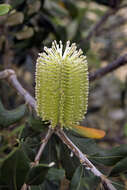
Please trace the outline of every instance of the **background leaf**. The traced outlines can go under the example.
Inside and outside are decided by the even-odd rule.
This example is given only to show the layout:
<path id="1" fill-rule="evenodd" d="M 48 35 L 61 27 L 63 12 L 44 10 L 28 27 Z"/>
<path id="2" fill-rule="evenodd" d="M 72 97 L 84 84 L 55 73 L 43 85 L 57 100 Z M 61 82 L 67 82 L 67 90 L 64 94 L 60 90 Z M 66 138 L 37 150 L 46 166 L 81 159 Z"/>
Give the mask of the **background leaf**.
<path id="1" fill-rule="evenodd" d="M 113 168 L 110 173 L 110 176 L 119 176 L 120 173 L 127 172 L 127 157 L 126 157 L 122 159 L 118 162 L 116 164 Z"/>
<path id="2" fill-rule="evenodd" d="M 40 164 L 36 166 L 31 168 L 28 173 L 25 181 L 27 183 L 25 184 L 32 185 L 38 185 L 42 183 L 45 179 L 45 177 L 48 171 L 49 167 L 49 165 L 44 164 Z"/>
<path id="3" fill-rule="evenodd" d="M 21 146 L 19 148 L 15 148 L 5 159 L 1 159 L 0 168 L 0 185 L 4 186 L 4 185 L 15 190 L 20 189 L 23 184 L 25 180 L 25 177 L 29 169 L 29 160 L 25 154 Z"/>
<path id="4" fill-rule="evenodd" d="M 0 4 L 0 16 L 7 14 L 11 8 L 12 7 L 8 4 Z"/>
<path id="5" fill-rule="evenodd" d="M 125 145 L 120 145 L 122 146 L 113 147 L 113 148 L 109 150 L 110 149 L 105 150 L 107 149 L 102 149 L 97 152 L 95 156 L 91 156 L 89 157 L 93 159 L 92 160 L 97 162 L 101 164 L 103 164 L 107 166 L 112 166 L 114 165 L 122 159 L 126 157 L 127 155 L 127 146 Z"/>
<path id="6" fill-rule="evenodd" d="M 65 177 L 65 173 L 64 169 L 51 168 L 48 172 L 48 174 L 46 178 L 51 181 L 56 182 L 54 181 L 59 181 L 59 182 Z"/>
<path id="7" fill-rule="evenodd" d="M 77 168 L 72 178 L 70 185 L 70 190 L 79 190 L 81 185 L 81 180 L 83 173 L 83 167 L 81 166 Z"/>
<path id="8" fill-rule="evenodd" d="M 25 116 L 26 112 L 27 109 L 25 105 L 22 105 L 16 108 L 17 109 L 10 110 L 6 110 L 3 106 L 1 100 L 0 102 L 0 126 L 3 127 L 8 127 L 10 125 L 15 123 L 19 121 Z"/>

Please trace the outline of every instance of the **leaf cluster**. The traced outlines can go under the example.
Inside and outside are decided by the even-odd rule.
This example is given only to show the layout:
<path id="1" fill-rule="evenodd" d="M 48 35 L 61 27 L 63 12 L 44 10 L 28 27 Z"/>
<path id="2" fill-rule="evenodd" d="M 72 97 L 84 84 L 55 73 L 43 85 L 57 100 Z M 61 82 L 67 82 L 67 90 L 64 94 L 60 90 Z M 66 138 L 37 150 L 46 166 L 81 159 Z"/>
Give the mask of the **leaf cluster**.
<path id="1" fill-rule="evenodd" d="M 35 156 L 40 145 L 41 139 L 46 134 L 47 130 L 48 123 L 43 122 L 33 115 L 29 115 L 25 125 L 21 127 L 16 126 L 19 131 L 13 129 L 9 136 L 15 136 L 17 143 L 12 146 L 9 145 L 9 142 L 5 142 L 5 139 L 3 138 L 4 149 L 0 149 L 1 158 L 0 161 L 0 186 L 2 190 L 6 190 L 13 189 L 15 190 L 20 189 L 24 182 L 31 186 L 31 189 L 37 190 L 52 189 L 54 190 L 62 188 L 62 186 L 66 186 L 71 190 L 75 189 L 81 190 L 85 189 L 90 190 L 94 187 L 101 189 L 101 185 L 100 179 L 94 176 L 86 169 L 81 166 L 79 161 L 61 141 L 56 135 L 53 135 L 46 146 L 40 161 L 39 165 L 31 168 L 30 166 L 34 160 Z M 94 140 L 80 137 L 74 132 L 65 131 L 68 136 L 83 153 L 86 154 L 89 159 L 106 175 L 115 183 L 115 176 L 119 179 L 116 183 L 117 189 L 123 189 L 124 185 L 124 178 L 126 178 L 127 164 L 127 146 L 125 145 L 120 146 L 109 149 L 102 149 L 96 144 Z M 48 166 L 51 162 L 55 162 L 55 165 L 52 167 Z"/>

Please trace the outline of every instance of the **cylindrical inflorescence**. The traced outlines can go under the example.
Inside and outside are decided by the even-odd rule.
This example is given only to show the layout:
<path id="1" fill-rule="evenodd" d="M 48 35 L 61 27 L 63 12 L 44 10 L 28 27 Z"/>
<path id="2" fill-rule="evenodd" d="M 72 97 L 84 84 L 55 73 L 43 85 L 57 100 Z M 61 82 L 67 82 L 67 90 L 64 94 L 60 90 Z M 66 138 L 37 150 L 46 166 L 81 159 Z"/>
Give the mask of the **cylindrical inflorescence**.
<path id="1" fill-rule="evenodd" d="M 49 120 L 53 128 L 59 124 L 63 127 L 71 128 L 73 125 L 78 124 L 78 122 L 82 120 L 87 110 L 88 94 L 89 85 L 88 76 L 88 67 L 86 58 L 83 54 L 82 50 L 78 50 L 75 44 L 70 45 L 70 42 L 68 41 L 64 50 L 63 51 L 63 46 L 61 40 L 58 45 L 56 41 L 54 41 L 51 48 L 44 47 L 44 52 L 39 54 L 39 58 L 37 59 L 36 74 L 36 92 L 37 110 L 37 114 L 44 120 Z"/>

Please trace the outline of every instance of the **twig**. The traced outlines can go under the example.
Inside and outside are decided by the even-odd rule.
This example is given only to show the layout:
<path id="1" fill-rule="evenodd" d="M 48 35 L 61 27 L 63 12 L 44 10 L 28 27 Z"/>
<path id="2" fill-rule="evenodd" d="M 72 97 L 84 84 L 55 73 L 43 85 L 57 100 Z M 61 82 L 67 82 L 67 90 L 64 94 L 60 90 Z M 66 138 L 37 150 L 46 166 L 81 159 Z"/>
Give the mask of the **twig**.
<path id="1" fill-rule="evenodd" d="M 118 9 L 120 9 L 127 8 L 127 4 L 123 4 L 119 6 Z"/>
<path id="2" fill-rule="evenodd" d="M 80 43 L 84 43 L 84 41 L 85 41 L 89 41 L 93 35 L 97 33 L 101 26 L 104 25 L 104 24 L 110 16 L 114 14 L 121 9 L 126 8 L 127 4 L 123 5 L 122 5 L 113 9 L 111 9 L 111 8 L 106 11 L 105 13 L 100 19 L 90 30 L 88 34 L 85 39 L 86 40 L 83 40 L 83 42 Z"/>
<path id="3" fill-rule="evenodd" d="M 42 143 L 35 158 L 34 162 L 34 166 L 39 164 L 40 159 L 43 151 L 45 147 L 52 135 L 54 131 L 52 128 L 49 128 L 49 129 L 45 137 L 42 141 Z"/>
<path id="4" fill-rule="evenodd" d="M 109 17 L 110 16 L 116 12 L 116 8 L 115 10 L 113 9 L 108 9 L 108 10 L 101 18 L 91 29 L 88 34 L 86 38 L 85 37 L 85 41 L 89 41 L 94 34 L 98 31 L 99 28 L 100 30 L 100 26 L 106 22 Z"/>
<path id="5" fill-rule="evenodd" d="M 124 65 L 127 64 L 127 54 L 125 54 L 125 55 L 120 57 L 116 60 L 104 67 L 99 69 L 98 70 L 94 72 L 89 74 L 89 79 L 91 82 L 102 77 L 108 73 L 111 72 Z"/>
<path id="6" fill-rule="evenodd" d="M 56 128 L 56 131 L 55 132 L 59 137 L 62 141 L 63 142 L 67 145 L 70 150 L 79 158 L 80 162 L 83 166 L 85 166 L 86 169 L 91 171 L 94 175 L 100 177 L 101 180 L 103 185 L 108 189 L 105 190 L 116 190 L 114 186 L 111 184 L 110 180 L 107 179 L 106 176 L 103 175 L 92 163 L 88 160 L 87 156 L 80 151 L 66 135 L 63 130 L 59 129 L 61 128 Z"/>
<path id="7" fill-rule="evenodd" d="M 52 135 L 54 131 L 52 128 L 49 128 L 47 133 L 45 137 L 42 141 L 42 143 L 35 157 L 34 161 L 31 165 L 31 167 L 36 166 L 38 165 L 43 151 L 48 142 Z M 22 187 L 21 186 L 21 190 L 28 190 L 26 189 L 30 186 L 24 183 Z"/>
<path id="8" fill-rule="evenodd" d="M 10 69 L 6 69 L 6 70 L 0 72 L 0 79 L 8 79 L 11 84 L 18 92 L 24 99 L 26 102 L 27 103 L 32 107 L 35 109 L 36 109 L 36 102 L 34 98 L 29 94 L 29 92 L 24 89 L 18 80 L 16 76 L 15 71 Z"/>
<path id="9" fill-rule="evenodd" d="M 109 27 L 104 27 L 98 30 L 95 35 L 98 36 L 102 33 L 104 34 L 104 32 L 106 32 L 110 30 L 112 33 L 112 30 L 116 29 L 127 22 L 127 18 L 123 18 L 119 20 L 116 20 L 118 21 L 110 25 L 110 29 Z"/>

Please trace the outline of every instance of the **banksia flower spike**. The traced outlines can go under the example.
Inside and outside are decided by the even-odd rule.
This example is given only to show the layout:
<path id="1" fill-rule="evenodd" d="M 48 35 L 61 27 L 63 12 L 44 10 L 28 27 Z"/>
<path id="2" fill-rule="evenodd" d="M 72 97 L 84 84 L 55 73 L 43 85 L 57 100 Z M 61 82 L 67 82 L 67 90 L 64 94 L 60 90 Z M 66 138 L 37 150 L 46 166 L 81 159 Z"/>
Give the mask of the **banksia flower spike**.
<path id="1" fill-rule="evenodd" d="M 88 79 L 88 67 L 86 58 L 83 54 L 82 50 L 78 50 L 75 44 L 70 45 L 69 40 L 66 44 L 66 46 L 64 50 L 61 40 L 58 45 L 56 41 L 54 41 L 51 48 L 44 47 L 44 52 L 39 54 L 39 58 L 37 59 L 36 74 L 36 90 L 37 110 L 37 114 L 44 120 L 49 120 L 51 123 L 52 129 L 58 125 L 62 126 L 60 127 L 72 128 L 73 126 L 78 124 L 78 122 L 82 120 L 87 110 L 88 94 L 88 88 L 89 84 Z"/>

